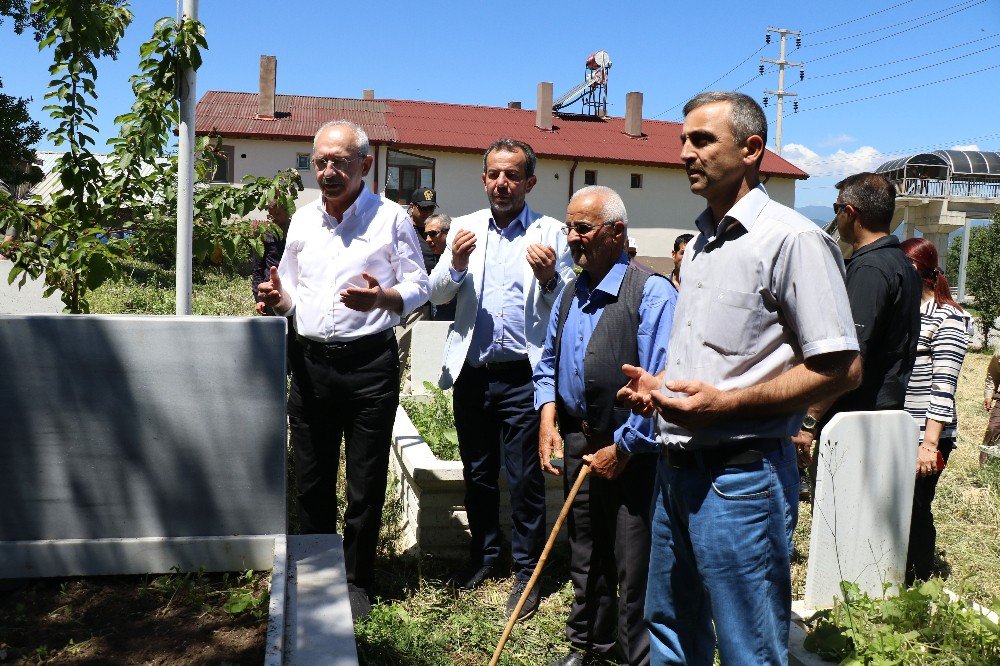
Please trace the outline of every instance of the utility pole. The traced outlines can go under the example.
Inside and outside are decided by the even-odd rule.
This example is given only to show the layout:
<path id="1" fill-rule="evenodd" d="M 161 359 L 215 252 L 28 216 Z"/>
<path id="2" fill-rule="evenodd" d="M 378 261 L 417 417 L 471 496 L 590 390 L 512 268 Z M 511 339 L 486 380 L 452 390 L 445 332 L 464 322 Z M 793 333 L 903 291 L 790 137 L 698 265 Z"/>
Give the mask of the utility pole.
<path id="1" fill-rule="evenodd" d="M 778 60 L 760 58 L 762 63 L 778 64 L 779 70 L 778 91 L 765 90 L 765 94 L 773 94 L 778 98 L 777 105 L 777 116 L 775 141 L 776 153 L 780 156 L 782 149 L 783 97 L 788 96 L 797 96 L 796 93 L 785 92 L 784 82 L 785 66 L 802 67 L 804 63 L 794 63 L 786 61 L 786 43 L 787 35 L 791 34 L 799 36 L 800 31 L 768 27 L 767 33 L 774 32 L 780 34 L 780 56 Z"/>
<path id="2" fill-rule="evenodd" d="M 180 124 L 178 132 L 178 193 L 175 285 L 176 289 L 175 311 L 176 315 L 190 315 L 192 298 L 193 210 L 195 125 L 196 75 L 194 70 L 189 68 L 182 73 L 179 98 L 180 110 Z M 182 19 L 198 19 L 198 0 L 184 0 Z"/>

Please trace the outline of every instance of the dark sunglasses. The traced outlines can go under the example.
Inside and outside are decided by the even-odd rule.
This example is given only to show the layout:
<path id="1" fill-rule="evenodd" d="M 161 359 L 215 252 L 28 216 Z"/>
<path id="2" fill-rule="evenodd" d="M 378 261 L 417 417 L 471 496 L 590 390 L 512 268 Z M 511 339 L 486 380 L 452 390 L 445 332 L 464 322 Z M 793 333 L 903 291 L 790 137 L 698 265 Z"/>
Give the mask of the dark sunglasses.
<path id="1" fill-rule="evenodd" d="M 840 213 L 842 211 L 847 209 L 850 204 L 840 203 L 835 203 L 832 204 L 835 215 Z"/>
<path id="2" fill-rule="evenodd" d="M 427 230 L 423 232 L 423 236 L 431 238 L 435 238 L 439 235 L 445 232 L 436 230 L 435 230 Z"/>

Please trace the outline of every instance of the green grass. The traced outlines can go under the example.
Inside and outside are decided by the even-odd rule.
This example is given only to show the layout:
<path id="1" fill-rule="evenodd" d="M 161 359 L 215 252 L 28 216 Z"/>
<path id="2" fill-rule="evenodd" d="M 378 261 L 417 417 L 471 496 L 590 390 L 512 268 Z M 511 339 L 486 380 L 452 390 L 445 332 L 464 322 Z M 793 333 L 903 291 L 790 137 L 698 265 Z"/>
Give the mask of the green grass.
<path id="1" fill-rule="evenodd" d="M 175 271 L 147 262 L 129 261 L 125 267 L 125 276 L 122 280 L 108 282 L 90 294 L 91 312 L 101 314 L 145 314 L 168 315 L 175 313 Z M 251 292 L 249 276 L 240 273 L 212 267 L 199 267 L 194 270 L 192 278 L 192 314 L 220 316 L 254 316 L 254 302 Z"/>

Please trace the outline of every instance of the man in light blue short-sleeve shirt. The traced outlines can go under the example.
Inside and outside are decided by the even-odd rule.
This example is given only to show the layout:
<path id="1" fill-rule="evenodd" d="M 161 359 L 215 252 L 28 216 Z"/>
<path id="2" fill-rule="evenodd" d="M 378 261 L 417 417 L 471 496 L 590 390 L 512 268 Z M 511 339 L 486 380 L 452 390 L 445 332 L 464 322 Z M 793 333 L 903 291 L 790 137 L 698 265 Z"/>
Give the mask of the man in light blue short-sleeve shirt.
<path id="1" fill-rule="evenodd" d="M 817 397 L 837 395 L 855 387 L 862 377 L 858 347 L 843 278 L 844 266 L 836 245 L 818 226 L 770 198 L 758 179 L 768 125 L 762 110 L 750 97 L 737 93 L 713 92 L 698 95 L 686 105 L 681 154 L 692 191 L 707 199 L 708 207 L 695 223 L 700 233 L 687 245 L 665 369 L 656 377 L 639 368 L 625 367 L 632 380 L 618 394 L 638 413 L 659 413 L 659 430 L 663 447 L 658 466 L 645 618 L 651 634 L 651 664 L 712 665 L 716 644 L 723 664 L 786 664 L 791 595 L 790 560 L 792 535 L 797 518 L 798 472 L 791 436 L 799 432 L 808 405 Z"/>

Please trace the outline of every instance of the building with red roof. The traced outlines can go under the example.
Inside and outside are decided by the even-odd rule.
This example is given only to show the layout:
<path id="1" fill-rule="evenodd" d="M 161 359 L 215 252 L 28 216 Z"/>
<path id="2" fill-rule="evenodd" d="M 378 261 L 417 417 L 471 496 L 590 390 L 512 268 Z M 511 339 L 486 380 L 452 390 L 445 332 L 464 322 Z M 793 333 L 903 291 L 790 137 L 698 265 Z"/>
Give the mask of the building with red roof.
<path id="1" fill-rule="evenodd" d="M 629 213 L 629 233 L 636 238 L 641 256 L 667 257 L 675 234 L 694 230 L 694 219 L 705 207 L 704 199 L 690 193 L 680 154 L 680 123 L 641 119 L 641 97 L 628 103 L 630 118 L 557 113 L 549 114 L 523 109 L 516 102 L 505 108 L 406 100 L 375 99 L 373 91 L 366 91 L 362 99 L 277 95 L 274 86 L 275 63 L 262 56 L 262 88 L 258 93 L 208 91 L 197 104 L 196 134 L 221 136 L 228 161 L 220 166 L 215 179 L 238 183 L 247 175 L 269 175 L 286 168 L 300 168 L 306 189 L 299 197 L 300 204 L 320 196 L 310 165 L 311 142 L 316 131 L 327 120 L 346 119 L 363 126 L 369 137 L 375 162 L 366 180 L 369 186 L 393 200 L 405 201 L 416 187 L 434 187 L 442 211 L 455 217 L 487 206 L 481 178 L 483 150 L 496 138 L 509 137 L 529 143 L 538 154 L 537 184 L 528 197 L 530 207 L 561 220 L 571 193 L 588 183 L 610 186 L 621 194 Z M 793 207 L 795 182 L 809 175 L 768 150 L 761 166 L 771 197 Z"/>

